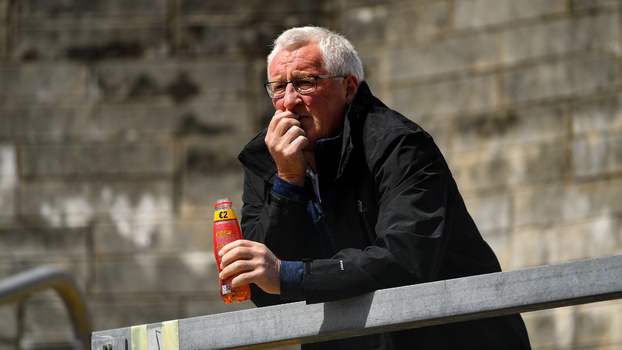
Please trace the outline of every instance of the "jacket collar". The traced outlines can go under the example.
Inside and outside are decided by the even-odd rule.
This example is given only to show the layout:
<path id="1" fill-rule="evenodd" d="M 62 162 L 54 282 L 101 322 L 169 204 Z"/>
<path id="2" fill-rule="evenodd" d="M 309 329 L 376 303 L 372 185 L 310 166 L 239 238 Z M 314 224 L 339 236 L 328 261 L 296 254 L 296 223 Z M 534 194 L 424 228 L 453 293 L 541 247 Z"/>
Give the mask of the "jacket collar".
<path id="1" fill-rule="evenodd" d="M 370 90 L 368 84 L 363 80 L 359 85 L 356 97 L 353 102 L 349 107 L 344 121 L 343 136 L 344 134 L 343 140 L 337 178 L 343 173 L 350 159 L 355 144 L 353 135 L 361 135 L 363 126 L 371 105 L 375 99 Z"/>
<path id="2" fill-rule="evenodd" d="M 261 177 L 264 181 L 273 182 L 277 172 L 276 164 L 270 154 L 265 142 L 265 138 L 267 133 L 267 129 L 264 129 L 249 142 L 238 156 L 238 160 L 243 164 L 245 168 Z"/>

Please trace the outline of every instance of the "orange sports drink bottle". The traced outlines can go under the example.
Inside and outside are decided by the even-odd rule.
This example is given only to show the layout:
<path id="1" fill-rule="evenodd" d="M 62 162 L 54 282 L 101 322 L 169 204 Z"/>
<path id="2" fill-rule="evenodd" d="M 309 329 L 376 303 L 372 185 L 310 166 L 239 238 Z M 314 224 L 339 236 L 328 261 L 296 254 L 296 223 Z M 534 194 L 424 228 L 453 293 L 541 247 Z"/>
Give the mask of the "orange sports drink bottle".
<path id="1" fill-rule="evenodd" d="M 213 232 L 214 252 L 218 267 L 219 274 L 221 270 L 220 264 L 222 259 L 218 255 L 219 250 L 229 243 L 242 238 L 241 230 L 230 199 L 225 198 L 216 200 L 215 208 Z M 241 302 L 249 300 L 251 292 L 249 284 L 233 288 L 231 286 L 231 281 L 234 276 L 224 280 L 219 279 L 220 283 L 220 293 L 222 298 L 227 305 L 233 302 Z"/>

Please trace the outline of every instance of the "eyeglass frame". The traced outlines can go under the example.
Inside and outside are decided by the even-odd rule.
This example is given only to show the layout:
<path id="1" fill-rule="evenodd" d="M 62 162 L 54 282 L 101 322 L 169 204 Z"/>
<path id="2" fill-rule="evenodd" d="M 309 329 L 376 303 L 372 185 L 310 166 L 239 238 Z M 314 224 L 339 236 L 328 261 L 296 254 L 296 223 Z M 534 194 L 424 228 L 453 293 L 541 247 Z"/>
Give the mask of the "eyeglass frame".
<path id="1" fill-rule="evenodd" d="M 264 85 L 266 92 L 271 99 L 279 99 L 284 97 L 287 93 L 286 91 L 282 96 L 274 97 L 270 96 L 268 89 L 269 84 L 276 83 L 285 83 L 285 89 L 287 88 L 287 84 L 291 83 L 294 88 L 296 92 L 302 95 L 311 94 L 317 90 L 317 79 L 328 78 L 344 78 L 348 76 L 346 75 L 335 74 L 337 75 L 313 75 L 305 76 L 294 79 L 291 81 L 270 81 L 265 83 Z M 295 84 L 292 84 L 296 81 L 305 78 L 314 78 L 315 88 L 311 91 L 307 92 L 303 92 L 299 91 Z M 274 92 L 272 95 L 274 96 Z"/>

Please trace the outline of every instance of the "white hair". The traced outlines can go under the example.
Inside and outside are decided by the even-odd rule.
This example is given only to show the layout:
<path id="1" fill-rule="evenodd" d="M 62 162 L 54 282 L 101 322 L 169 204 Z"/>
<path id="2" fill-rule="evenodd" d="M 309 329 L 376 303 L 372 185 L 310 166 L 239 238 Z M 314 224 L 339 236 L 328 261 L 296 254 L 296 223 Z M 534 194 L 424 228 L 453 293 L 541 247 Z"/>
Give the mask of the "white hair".
<path id="1" fill-rule="evenodd" d="M 321 67 L 330 74 L 348 75 L 354 74 L 360 83 L 364 80 L 364 73 L 362 64 L 353 46 L 344 36 L 321 27 L 311 26 L 297 27 L 287 30 L 277 37 L 273 44 L 273 51 L 267 56 L 268 74 L 269 80 L 269 68 L 273 58 L 280 51 L 284 49 L 295 49 L 310 43 L 316 44 L 321 52 L 323 61 Z"/>

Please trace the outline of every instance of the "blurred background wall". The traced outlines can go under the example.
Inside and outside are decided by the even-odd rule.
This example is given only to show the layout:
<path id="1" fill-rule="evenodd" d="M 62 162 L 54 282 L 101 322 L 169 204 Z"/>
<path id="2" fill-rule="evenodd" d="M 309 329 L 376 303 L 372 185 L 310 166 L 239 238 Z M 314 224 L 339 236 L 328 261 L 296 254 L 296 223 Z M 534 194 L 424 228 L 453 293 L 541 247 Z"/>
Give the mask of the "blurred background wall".
<path id="1" fill-rule="evenodd" d="M 265 59 L 272 39 L 288 27 L 311 24 L 322 25 L 346 34 L 361 56 L 372 91 L 386 103 L 428 129 L 443 150 L 475 221 L 508 270 L 622 253 L 622 159 L 621 30 L 622 0 L 307 0 L 303 1 L 247 0 L 0 0 L 0 279 L 42 264 L 58 265 L 74 274 L 85 293 L 96 331 L 228 311 L 251 307 L 250 303 L 226 307 L 220 300 L 211 243 L 213 203 L 219 197 L 231 197 L 239 212 L 242 174 L 236 158 L 244 143 L 265 126 L 274 111 L 261 85 L 265 80 Z M 524 314 L 534 349 L 622 349 L 622 302 L 615 301 Z M 16 304 L 0 307 L 0 349 L 67 348 L 73 334 L 61 300 L 52 293 L 43 293 Z"/>

